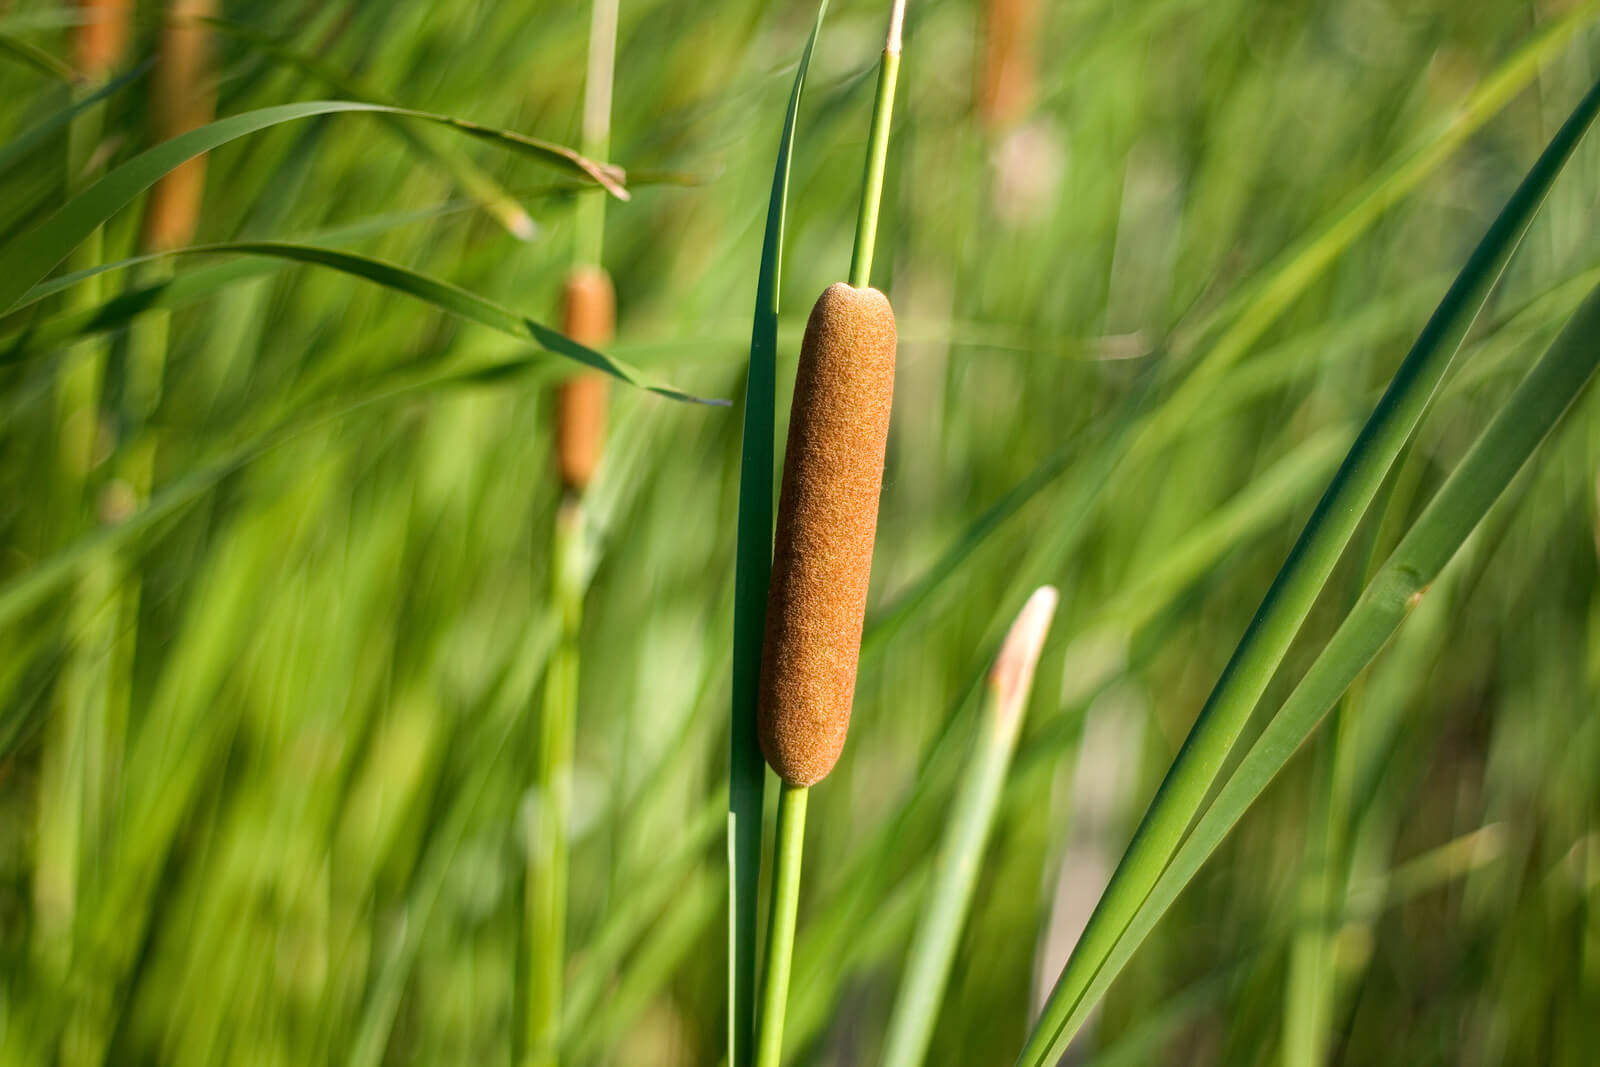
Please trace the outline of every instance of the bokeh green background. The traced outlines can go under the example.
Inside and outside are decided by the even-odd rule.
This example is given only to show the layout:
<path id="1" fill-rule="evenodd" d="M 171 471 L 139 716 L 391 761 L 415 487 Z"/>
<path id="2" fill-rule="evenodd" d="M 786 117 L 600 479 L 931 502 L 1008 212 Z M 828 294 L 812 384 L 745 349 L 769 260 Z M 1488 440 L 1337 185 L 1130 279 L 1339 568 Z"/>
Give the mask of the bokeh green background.
<path id="1" fill-rule="evenodd" d="M 895 301 L 902 342 L 867 632 L 848 751 L 812 800 L 788 1040 L 794 1063 L 855 1064 L 875 1058 L 975 713 L 974 690 L 1007 623 L 1035 585 L 1063 594 L 929 1058 L 937 1064 L 1007 1064 L 1126 838 L 1344 448 L 1485 226 L 1597 73 L 1599 4 L 1551 0 L 1085 0 L 1043 5 L 1021 46 L 1037 72 L 1022 104 L 997 119 L 976 106 L 986 40 L 984 3 L 911 0 L 874 280 Z M 18 1063 L 503 1063 L 511 1056 L 534 738 L 552 620 L 552 390 L 574 364 L 356 277 L 260 256 L 197 255 L 172 259 L 171 281 L 134 266 L 104 275 L 86 316 L 70 291 L 0 322 L 0 1045 Z M 1600 1047 L 1600 596 L 1596 581 L 1596 412 L 1583 400 L 1326 728 L 1259 803 L 1121 978 L 1073 1055 L 1092 1063 L 1586 1064 Z M 742 386 L 768 185 L 793 67 L 816 11 L 808 4 L 621 0 L 610 158 L 628 169 L 633 199 L 608 207 L 604 257 L 619 296 L 617 356 L 730 409 L 684 404 L 618 385 L 605 461 L 586 502 L 590 584 L 583 623 L 564 1057 L 573 1064 L 715 1064 L 723 1044 L 728 684 Z M 199 241 L 283 240 L 355 251 L 453 283 L 548 324 L 571 258 L 576 180 L 492 145 L 363 114 L 285 123 L 212 152 Z M 215 33 L 218 114 L 317 98 L 378 98 L 576 145 L 590 15 L 582 2 L 227 3 Z M 1387 549 L 1596 277 L 1600 146 L 1587 144 L 1557 184 L 1360 542 Z M 815 295 L 847 271 L 885 4 L 843 0 L 824 24 L 798 126 L 781 294 L 779 435 L 801 325 Z M 9 242 L 68 195 L 67 128 L 19 142 L 79 95 L 35 52 L 69 62 L 70 7 L 22 0 L 0 6 L 0 239 Z M 145 3 L 94 148 L 112 166 L 154 143 L 147 88 L 160 11 Z M 105 360 L 95 464 L 79 484 L 60 471 L 57 391 L 73 366 Z M 170 330 L 164 392 L 148 420 L 125 416 L 128 354 L 154 315 Z M 1351 552 L 1269 697 L 1286 692 L 1359 586 L 1366 556 Z M 538 233 L 519 242 L 477 205 L 444 157 L 467 158 L 528 208 Z M 153 493 L 133 520 L 119 509 L 118 455 L 153 447 Z M 1238 350 L 1178 403 L 1153 370 L 1203 358 L 1222 343 Z M 134 254 L 138 203 L 105 228 L 105 261 Z M 1330 839 L 1349 867 L 1327 907 L 1313 892 Z M 138 607 L 108 618 L 106 604 L 133 580 Z M 1286 1039 L 1316 1003 L 1310 1047 Z M 102 708 L 87 735 L 69 709 Z"/>

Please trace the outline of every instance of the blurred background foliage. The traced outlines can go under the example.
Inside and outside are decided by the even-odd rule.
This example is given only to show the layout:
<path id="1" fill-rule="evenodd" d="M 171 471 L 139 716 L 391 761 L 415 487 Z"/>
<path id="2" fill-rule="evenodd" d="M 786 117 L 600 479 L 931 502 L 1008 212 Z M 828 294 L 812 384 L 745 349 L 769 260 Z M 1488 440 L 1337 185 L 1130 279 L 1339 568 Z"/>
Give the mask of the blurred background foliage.
<path id="1" fill-rule="evenodd" d="M 795 1063 L 870 1063 L 878 1051 L 932 854 L 973 727 L 974 689 L 1004 627 L 1033 586 L 1051 581 L 1063 596 L 933 1042 L 932 1063 L 1008 1064 L 1156 783 L 1333 467 L 1454 272 L 1597 70 L 1599 4 L 1569 0 L 911 1 L 874 281 L 896 302 L 902 345 L 868 626 L 849 749 L 813 802 L 787 1043 Z M 561 494 L 551 454 L 551 390 L 575 365 L 368 280 L 281 259 L 213 252 L 121 267 L 0 319 L 0 1045 L 8 1063 L 505 1063 L 513 1049 L 533 742 L 545 663 L 556 638 L 549 549 Z M 1596 584 L 1596 411 L 1584 400 L 1429 595 L 1378 664 L 1246 820 L 1134 961 L 1073 1053 L 1091 1063 L 1588 1063 L 1600 1044 L 1600 591 Z M 627 169 L 632 200 L 609 207 L 604 257 L 618 290 L 617 356 L 731 411 L 616 387 L 606 456 L 588 499 L 563 1058 L 573 1063 L 713 1064 L 722 1053 L 728 675 L 740 409 L 755 275 L 779 122 L 812 5 L 622 0 L 610 158 Z M 439 128 L 355 113 L 276 125 L 211 152 L 195 242 L 286 241 L 356 252 L 450 282 L 548 324 L 572 254 L 575 177 Z M 325 97 L 385 101 L 577 145 L 590 14 L 584 3 L 225 2 L 208 25 L 217 115 Z M 140 2 L 90 135 L 62 112 L 88 93 L 69 4 L 0 3 L 0 240 L 11 241 L 85 182 L 168 135 L 152 83 L 163 8 Z M 1600 146 L 1588 143 L 1557 184 L 1362 538 L 1380 557 L 1597 276 Z M 822 32 L 800 116 L 782 285 L 781 398 L 811 299 L 846 271 L 885 5 L 839 0 Z M 1353 550 L 1273 688 L 1281 696 L 1358 589 L 1367 556 Z M 142 201 L 105 226 L 98 261 L 119 262 L 149 247 Z M 518 239 L 482 202 L 496 185 L 532 217 L 532 239 Z M 140 391 L 151 329 L 167 353 L 157 401 Z M 86 424 L 63 402 L 74 376 L 95 380 Z M 1179 391 L 1164 369 L 1218 356 Z"/>

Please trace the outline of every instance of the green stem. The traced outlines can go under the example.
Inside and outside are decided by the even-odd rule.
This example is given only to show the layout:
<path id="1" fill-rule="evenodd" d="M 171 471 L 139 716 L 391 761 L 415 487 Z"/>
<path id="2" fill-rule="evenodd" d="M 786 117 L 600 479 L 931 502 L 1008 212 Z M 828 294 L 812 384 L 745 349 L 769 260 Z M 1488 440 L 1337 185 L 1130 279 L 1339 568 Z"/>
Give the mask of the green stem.
<path id="1" fill-rule="evenodd" d="M 901 25 L 903 20 L 904 0 L 895 0 L 886 46 L 882 56 L 872 118 L 849 280 L 854 288 L 869 286 L 890 132 L 893 102 L 901 53 Z"/>
<path id="2" fill-rule="evenodd" d="M 609 153 L 610 125 L 616 33 L 618 18 L 618 0 L 593 0 L 592 5 L 580 151 L 590 159 L 603 161 Z M 577 264 L 598 266 L 602 262 L 607 194 L 602 190 L 585 190 L 579 194 L 575 222 L 574 259 Z"/>
<path id="3" fill-rule="evenodd" d="M 548 664 L 534 784 L 538 801 L 525 888 L 528 976 L 524 1063 L 548 1067 L 557 1063 L 563 984 L 572 770 L 579 678 L 578 641 L 584 592 L 578 553 L 583 514 L 577 502 L 567 501 L 558 512 L 553 547 L 553 598 L 561 619 L 561 634 Z"/>
<path id="4" fill-rule="evenodd" d="M 801 875 L 808 788 L 784 782 L 781 786 L 777 820 L 772 890 L 762 982 L 759 1027 L 756 1048 L 756 1067 L 780 1067 L 782 1048 L 782 1037 L 792 957 Z"/>

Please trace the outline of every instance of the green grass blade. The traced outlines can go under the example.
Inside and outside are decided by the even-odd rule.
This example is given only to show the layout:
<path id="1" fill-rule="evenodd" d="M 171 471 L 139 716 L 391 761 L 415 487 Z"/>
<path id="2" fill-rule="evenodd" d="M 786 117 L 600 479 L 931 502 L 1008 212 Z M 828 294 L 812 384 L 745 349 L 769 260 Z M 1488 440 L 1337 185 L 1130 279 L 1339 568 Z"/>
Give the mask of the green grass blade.
<path id="1" fill-rule="evenodd" d="M 0 55 L 12 60 L 62 84 L 73 85 L 80 81 L 80 75 L 66 63 L 38 46 L 7 33 L 0 33 Z"/>
<path id="2" fill-rule="evenodd" d="M 737 529 L 731 711 L 728 849 L 729 871 L 728 988 L 728 1062 L 731 1067 L 747 1067 L 753 1060 L 756 975 L 757 918 L 765 763 L 756 737 L 756 705 L 772 547 L 776 358 L 781 258 L 794 134 L 805 78 L 827 5 L 823 0 L 801 56 L 789 99 L 772 180 L 758 277 L 742 433 Z"/>
<path id="3" fill-rule="evenodd" d="M 1056 608 L 1057 592 L 1049 586 L 1037 590 L 1024 606 L 1002 646 L 984 687 L 978 736 L 947 824 L 928 894 L 906 964 L 905 977 L 891 1017 L 883 1060 L 884 1067 L 914 1067 L 924 1061 L 957 947 L 1032 688 L 1034 670 Z"/>
<path id="4" fill-rule="evenodd" d="M 92 108 L 149 70 L 150 64 L 145 64 L 102 85 L 80 97 L 75 97 L 70 105 L 40 120 L 0 147 L 0 177 L 8 174 L 10 170 L 36 150 L 46 144 L 54 133 L 70 124 L 75 117 Z"/>
<path id="5" fill-rule="evenodd" d="M 1600 291 L 1595 291 L 1493 419 L 1368 585 L 1355 606 L 1194 827 L 1065 1021 L 1062 1032 L 1069 1038 L 1142 941 L 1196 873 L 1362 670 L 1373 660 L 1571 404 L 1600 364 Z"/>
<path id="6" fill-rule="evenodd" d="M 427 121 L 529 156 L 573 176 L 596 182 L 614 194 L 626 199 L 621 169 L 589 160 L 564 146 L 434 113 L 354 101 L 311 101 L 263 108 L 218 120 L 155 146 L 114 169 L 29 230 L 9 242 L 0 253 L 0 309 L 9 310 L 28 289 L 41 280 L 78 245 L 141 192 L 181 164 L 236 139 L 285 123 L 317 116 L 347 113 L 369 113 Z"/>
<path id="7" fill-rule="evenodd" d="M 540 346 L 547 351 L 612 375 L 622 381 L 672 399 L 718 405 L 726 402 L 695 397 L 672 387 L 655 383 L 631 366 L 566 337 L 558 331 L 457 286 L 425 276 L 401 266 L 343 250 L 284 242 L 233 242 L 180 249 L 168 255 L 229 253 L 274 258 L 329 268 L 419 299 L 446 313 Z M 99 325 L 106 321 L 123 321 L 128 313 L 148 309 L 168 281 L 115 299 L 105 306 L 75 315 L 70 321 L 50 327 L 49 337 Z"/>
<path id="8" fill-rule="evenodd" d="M 1573 111 L 1488 230 L 1401 365 L 1272 584 L 1158 790 L 1059 979 L 1018 1061 L 1036 1067 L 1060 1057 L 1070 1036 L 1065 1023 L 1085 998 L 1086 990 L 1176 850 L 1216 778 L 1234 742 L 1289 647 L 1378 488 L 1417 425 L 1463 339 L 1554 180 L 1600 110 L 1600 83 L 1595 83 Z"/>
<path id="9" fill-rule="evenodd" d="M 405 141 L 452 179 L 513 236 L 523 241 L 534 235 L 534 223 L 522 205 L 469 157 L 432 143 L 401 120 L 394 126 Z M 337 66 L 294 47 L 284 38 L 241 22 L 220 18 L 201 18 L 195 20 L 226 36 L 242 41 L 263 54 L 320 82 L 338 96 L 398 107 L 397 101 L 380 91 L 344 74 Z"/>

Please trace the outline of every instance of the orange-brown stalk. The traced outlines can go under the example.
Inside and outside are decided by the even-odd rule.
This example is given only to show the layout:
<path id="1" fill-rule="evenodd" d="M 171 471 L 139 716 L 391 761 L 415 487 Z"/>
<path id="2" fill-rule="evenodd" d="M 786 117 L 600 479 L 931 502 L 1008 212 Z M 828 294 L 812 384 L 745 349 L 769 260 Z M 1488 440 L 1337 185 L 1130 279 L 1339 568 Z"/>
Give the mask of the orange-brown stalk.
<path id="1" fill-rule="evenodd" d="M 215 88 L 211 65 L 209 32 L 199 20 L 214 15 L 215 0 L 171 0 L 162 31 L 152 93 L 152 116 L 156 140 L 165 141 L 212 121 L 215 109 Z M 143 244 L 147 251 L 167 251 L 191 243 L 198 223 L 204 194 L 206 159 L 198 155 L 162 177 L 151 190 L 144 217 Z"/>
<path id="2" fill-rule="evenodd" d="M 1035 87 L 1034 41 L 1038 22 L 1038 0 L 989 0 L 984 6 L 982 46 L 977 97 L 978 112 L 985 125 L 992 129 L 1001 129 L 1024 117 L 1032 106 Z"/>
<path id="3" fill-rule="evenodd" d="M 802 344 L 787 439 L 767 614 L 758 707 L 758 734 L 766 759 L 780 777 L 792 785 L 809 786 L 829 774 L 842 752 L 850 719 L 870 573 L 892 398 L 896 344 L 895 316 L 887 299 L 880 291 L 837 283 L 824 292 L 811 312 Z"/>
<path id="4" fill-rule="evenodd" d="M 569 380 L 560 387 L 557 400 L 556 441 L 558 466 L 563 485 L 572 492 L 582 492 L 590 482 L 602 456 L 606 432 L 609 386 L 606 374 L 588 371 Z M 563 291 L 563 332 L 573 340 L 590 347 L 608 344 L 613 336 L 615 320 L 615 294 L 609 275 L 600 267 L 580 266 L 569 275 Z"/>
<path id="5" fill-rule="evenodd" d="M 73 35 L 74 61 L 78 71 L 90 82 L 104 82 L 120 62 L 126 48 L 133 5 L 132 0 L 80 0 L 78 5 L 80 22 Z"/>

